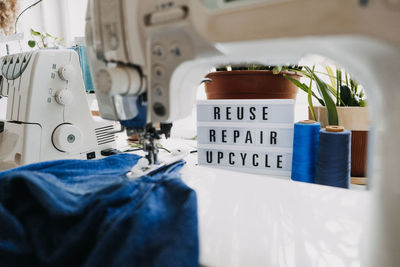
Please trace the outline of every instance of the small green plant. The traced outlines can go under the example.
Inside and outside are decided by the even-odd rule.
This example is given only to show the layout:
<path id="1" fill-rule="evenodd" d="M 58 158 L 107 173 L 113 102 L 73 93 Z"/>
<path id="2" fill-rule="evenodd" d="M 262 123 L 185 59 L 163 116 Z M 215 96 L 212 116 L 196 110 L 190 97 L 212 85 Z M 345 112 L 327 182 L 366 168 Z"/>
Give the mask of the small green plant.
<path id="1" fill-rule="evenodd" d="M 48 33 L 42 33 L 31 29 L 30 31 L 32 38 L 32 39 L 28 41 L 28 46 L 32 48 L 36 47 L 40 49 L 48 48 L 53 47 L 65 46 L 64 42 L 64 38 L 59 38 L 55 36 L 53 36 Z"/>
<path id="2" fill-rule="evenodd" d="M 316 119 L 312 100 L 313 96 L 322 106 L 326 106 L 328 114 L 328 120 L 330 125 L 338 125 L 338 118 L 336 106 L 354 106 L 365 107 L 367 104 L 364 91 L 360 88 L 358 84 L 347 72 L 337 69 L 335 76 L 331 67 L 326 67 L 326 73 L 320 73 L 329 77 L 331 84 L 324 82 L 316 73 L 314 65 L 313 68 L 308 67 L 304 67 L 304 70 L 296 71 L 299 72 L 310 80 L 309 85 L 296 80 L 289 76 L 284 74 L 284 77 L 289 80 L 302 90 L 308 94 L 308 101 L 310 110 L 314 120 Z M 313 82 L 316 82 L 317 94 L 313 92 L 312 87 Z"/>

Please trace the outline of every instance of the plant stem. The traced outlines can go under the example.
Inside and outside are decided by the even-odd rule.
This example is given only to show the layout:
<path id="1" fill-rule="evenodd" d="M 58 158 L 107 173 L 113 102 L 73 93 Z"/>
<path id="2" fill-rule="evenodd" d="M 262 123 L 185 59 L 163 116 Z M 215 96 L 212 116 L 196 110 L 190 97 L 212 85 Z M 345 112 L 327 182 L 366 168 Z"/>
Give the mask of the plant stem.
<path id="1" fill-rule="evenodd" d="M 340 96 L 340 89 L 342 85 L 342 73 L 340 69 L 337 69 L 336 72 L 337 86 L 336 105 L 337 106 L 339 106 L 341 101 Z"/>
<path id="2" fill-rule="evenodd" d="M 312 72 L 312 71 L 309 67 L 305 67 L 306 71 L 310 73 L 311 73 L 312 77 L 315 81 L 317 85 L 317 88 L 325 103 L 327 110 L 329 125 L 338 125 L 338 116 L 336 107 L 335 103 L 331 97 L 327 84 L 321 80 L 319 78 L 316 74 Z"/>
<path id="3" fill-rule="evenodd" d="M 316 120 L 316 117 L 315 112 L 313 107 L 312 96 L 312 85 L 313 79 L 310 79 L 310 84 L 308 90 L 308 102 L 309 106 L 312 116 L 313 120 L 317 121 Z M 315 69 L 315 66 L 314 64 L 312 71 L 316 70 Z"/>

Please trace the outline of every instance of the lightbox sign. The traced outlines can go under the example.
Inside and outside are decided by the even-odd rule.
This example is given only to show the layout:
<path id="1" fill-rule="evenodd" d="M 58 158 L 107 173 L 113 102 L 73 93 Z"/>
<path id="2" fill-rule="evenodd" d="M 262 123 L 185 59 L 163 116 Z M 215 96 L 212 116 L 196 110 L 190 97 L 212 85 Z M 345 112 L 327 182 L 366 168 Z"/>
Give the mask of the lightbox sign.
<path id="1" fill-rule="evenodd" d="M 214 100 L 198 101 L 197 108 L 198 157 L 199 165 L 225 168 L 253 173 L 290 176 L 292 163 L 294 112 L 294 100 L 274 100 Z"/>

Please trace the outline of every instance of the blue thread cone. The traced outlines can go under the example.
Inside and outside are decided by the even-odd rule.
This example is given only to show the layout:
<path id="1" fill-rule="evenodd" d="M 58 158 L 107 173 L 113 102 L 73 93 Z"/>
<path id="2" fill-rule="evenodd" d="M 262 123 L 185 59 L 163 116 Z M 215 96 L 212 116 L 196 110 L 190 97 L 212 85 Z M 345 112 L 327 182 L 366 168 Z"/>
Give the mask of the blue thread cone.
<path id="1" fill-rule="evenodd" d="M 310 121 L 303 121 L 295 123 L 294 128 L 293 150 L 292 165 L 292 172 L 291 176 L 292 180 L 311 183 L 315 183 L 315 176 L 318 157 L 318 150 L 320 126 L 320 122 Z"/>
<path id="2" fill-rule="evenodd" d="M 93 81 L 91 75 L 90 67 L 88 61 L 87 50 L 85 46 L 77 46 L 72 48 L 74 50 L 78 53 L 80 65 L 81 67 L 82 76 L 84 81 L 85 88 L 87 92 L 94 91 L 94 86 Z"/>
<path id="3" fill-rule="evenodd" d="M 318 159 L 316 178 L 316 183 L 326 185 L 345 188 L 349 188 L 350 179 L 351 153 L 351 131 L 347 130 L 344 130 L 340 132 L 330 132 L 323 128 L 320 132 L 320 137 Z"/>

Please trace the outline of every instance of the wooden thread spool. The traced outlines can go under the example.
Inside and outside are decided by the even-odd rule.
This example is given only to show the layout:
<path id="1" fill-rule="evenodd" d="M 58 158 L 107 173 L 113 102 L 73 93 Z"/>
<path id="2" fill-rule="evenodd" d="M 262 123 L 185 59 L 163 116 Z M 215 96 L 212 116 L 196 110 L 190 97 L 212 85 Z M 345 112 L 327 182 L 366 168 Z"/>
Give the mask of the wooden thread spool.
<path id="1" fill-rule="evenodd" d="M 326 131 L 329 132 L 342 132 L 344 131 L 344 127 L 342 126 L 332 126 L 328 125 L 330 126 L 326 126 Z"/>
<path id="2" fill-rule="evenodd" d="M 299 121 L 299 123 L 304 124 L 312 124 L 316 122 L 315 120 L 301 120 L 303 121 Z"/>

